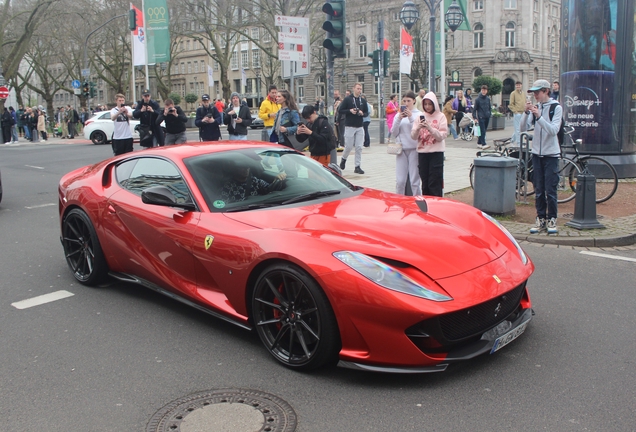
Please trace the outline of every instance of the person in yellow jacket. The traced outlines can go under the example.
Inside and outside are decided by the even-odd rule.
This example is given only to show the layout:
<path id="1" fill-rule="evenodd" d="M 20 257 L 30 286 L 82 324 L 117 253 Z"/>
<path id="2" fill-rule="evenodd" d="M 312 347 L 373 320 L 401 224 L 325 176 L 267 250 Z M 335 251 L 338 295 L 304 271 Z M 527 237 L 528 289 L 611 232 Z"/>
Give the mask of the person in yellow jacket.
<path id="1" fill-rule="evenodd" d="M 261 103 L 259 111 L 259 117 L 264 121 L 264 126 L 267 130 L 270 142 L 278 142 L 278 137 L 272 137 L 272 132 L 274 129 L 274 125 L 276 117 L 276 113 L 282 108 L 276 101 L 278 91 L 276 85 L 271 85 L 269 88 L 269 92 L 267 98 Z"/>

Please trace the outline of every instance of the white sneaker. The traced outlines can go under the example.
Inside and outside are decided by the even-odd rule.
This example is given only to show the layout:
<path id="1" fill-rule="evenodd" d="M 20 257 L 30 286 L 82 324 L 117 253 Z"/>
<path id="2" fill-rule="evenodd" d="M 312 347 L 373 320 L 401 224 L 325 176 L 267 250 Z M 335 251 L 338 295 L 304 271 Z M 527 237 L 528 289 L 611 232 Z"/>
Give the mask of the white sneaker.
<path id="1" fill-rule="evenodd" d="M 492 146 L 485 144 L 487 145 L 482 145 L 481 148 L 483 150 L 490 148 Z"/>
<path id="2" fill-rule="evenodd" d="M 547 234 L 558 234 L 557 223 L 556 218 L 552 218 L 548 221 L 547 222 Z"/>
<path id="3" fill-rule="evenodd" d="M 546 223 L 545 219 L 540 219 L 538 216 L 536 219 L 535 226 L 530 229 L 530 234 L 537 234 L 541 232 L 546 230 Z"/>

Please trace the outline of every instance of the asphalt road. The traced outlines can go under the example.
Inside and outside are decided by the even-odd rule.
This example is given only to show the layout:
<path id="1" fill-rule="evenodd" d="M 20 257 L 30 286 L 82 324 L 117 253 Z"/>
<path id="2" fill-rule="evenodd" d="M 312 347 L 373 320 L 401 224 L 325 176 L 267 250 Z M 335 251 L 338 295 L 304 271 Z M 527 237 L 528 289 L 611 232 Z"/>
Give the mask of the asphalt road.
<path id="1" fill-rule="evenodd" d="M 425 375 L 392 375 L 365 373 L 335 368 L 308 374 L 292 372 L 276 364 L 253 334 L 134 285 L 115 282 L 97 289 L 76 284 L 65 262 L 59 240 L 56 185 L 63 172 L 110 156 L 110 146 L 62 145 L 0 148 L 0 165 L 5 195 L 0 207 L 0 378 L 0 429 L 8 431 L 142 431 L 155 412 L 171 401 L 194 392 L 224 388 L 248 388 L 275 394 L 290 403 L 298 415 L 298 431 L 541 431 L 634 431 L 636 398 L 635 288 L 636 262 L 583 254 L 581 250 L 526 246 L 537 267 L 529 285 L 536 315 L 524 335 L 497 353 L 450 367 L 445 373 Z M 74 296 L 24 309 L 16 309 L 12 303 L 60 290 L 67 290 Z M 635 249 L 592 252 L 636 259 Z"/>

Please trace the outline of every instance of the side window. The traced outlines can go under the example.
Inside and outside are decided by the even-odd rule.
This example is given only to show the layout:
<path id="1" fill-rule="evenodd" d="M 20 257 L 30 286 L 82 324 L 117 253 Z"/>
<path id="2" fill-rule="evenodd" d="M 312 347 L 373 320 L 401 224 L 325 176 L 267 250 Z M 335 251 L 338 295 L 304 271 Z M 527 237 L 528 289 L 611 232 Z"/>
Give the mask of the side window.
<path id="1" fill-rule="evenodd" d="M 109 111 L 106 112 L 99 117 L 99 119 L 111 119 L 111 115 Z"/>
<path id="2" fill-rule="evenodd" d="M 162 159 L 145 157 L 127 161 L 117 166 L 116 173 L 118 183 L 124 188 L 139 196 L 143 190 L 155 186 L 166 186 L 175 196 L 178 203 L 193 202 L 188 188 L 180 173 L 172 163 Z"/>

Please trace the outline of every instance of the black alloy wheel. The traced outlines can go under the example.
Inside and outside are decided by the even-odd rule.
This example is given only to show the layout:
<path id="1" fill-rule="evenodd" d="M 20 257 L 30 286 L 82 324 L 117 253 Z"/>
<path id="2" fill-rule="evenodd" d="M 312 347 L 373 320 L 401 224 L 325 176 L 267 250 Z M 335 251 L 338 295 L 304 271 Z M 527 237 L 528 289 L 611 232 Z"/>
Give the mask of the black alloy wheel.
<path id="1" fill-rule="evenodd" d="M 106 277 L 108 270 L 107 265 L 97 235 L 89 218 L 83 210 L 77 208 L 70 211 L 64 219 L 62 230 L 62 242 L 67 263 L 77 281 L 85 285 L 93 286 L 101 282 Z"/>
<path id="2" fill-rule="evenodd" d="M 291 264 L 275 264 L 266 269 L 258 279 L 252 297 L 253 320 L 260 339 L 276 360 L 290 368 L 298 370 L 312 370 L 328 364 L 336 363 L 340 347 L 340 340 L 338 328 L 334 313 L 325 294 L 314 280 L 302 270 Z"/>
<path id="3" fill-rule="evenodd" d="M 105 144 L 107 140 L 106 135 L 103 131 L 97 130 L 92 133 L 90 137 L 92 142 L 96 145 L 100 145 Z"/>

